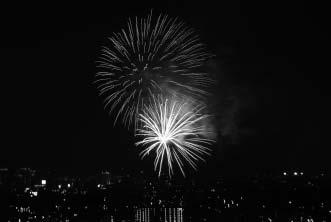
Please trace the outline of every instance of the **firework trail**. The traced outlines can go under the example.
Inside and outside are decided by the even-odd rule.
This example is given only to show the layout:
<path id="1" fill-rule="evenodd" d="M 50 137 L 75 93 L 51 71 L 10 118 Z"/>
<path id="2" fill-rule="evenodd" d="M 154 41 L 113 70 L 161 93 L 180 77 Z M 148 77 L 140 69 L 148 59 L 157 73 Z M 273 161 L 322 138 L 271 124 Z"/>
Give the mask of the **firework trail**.
<path id="1" fill-rule="evenodd" d="M 184 160 L 192 167 L 196 170 L 197 166 L 196 162 L 200 160 L 204 160 L 202 156 L 206 154 L 210 154 L 210 149 L 206 147 L 215 141 L 212 139 L 208 138 L 208 131 L 206 131 L 205 123 L 209 115 L 202 114 L 202 112 L 205 107 L 204 105 L 195 105 L 188 101 L 179 101 L 175 98 L 165 99 L 161 96 L 153 96 L 148 105 L 144 105 L 144 108 L 139 116 L 139 120 L 143 123 L 137 128 L 137 136 L 143 137 L 143 139 L 135 144 L 138 146 L 141 145 L 145 147 L 141 153 L 142 158 L 154 151 L 156 154 L 154 165 L 155 172 L 157 170 L 160 177 L 164 162 L 167 166 L 170 177 L 173 173 L 174 163 L 178 165 L 180 170 L 184 176 L 183 163 Z"/>
<path id="2" fill-rule="evenodd" d="M 206 49 L 204 44 L 200 43 L 199 38 L 194 32 L 194 30 L 187 27 L 176 18 L 170 18 L 166 15 L 159 15 L 156 19 L 152 19 L 152 12 L 145 18 L 138 19 L 137 17 L 133 20 L 129 19 L 127 27 L 122 29 L 121 32 L 115 33 L 109 39 L 111 44 L 107 47 L 103 47 L 100 58 L 97 65 L 99 72 L 97 73 L 95 82 L 101 95 L 105 98 L 105 107 L 112 113 L 116 114 L 114 125 L 120 117 L 124 125 L 130 126 L 134 121 L 135 129 L 140 109 L 144 107 L 144 103 L 150 95 L 156 93 L 173 94 L 179 92 L 193 96 L 204 96 L 208 94 L 206 90 L 214 81 L 201 69 L 204 62 L 213 56 Z"/>

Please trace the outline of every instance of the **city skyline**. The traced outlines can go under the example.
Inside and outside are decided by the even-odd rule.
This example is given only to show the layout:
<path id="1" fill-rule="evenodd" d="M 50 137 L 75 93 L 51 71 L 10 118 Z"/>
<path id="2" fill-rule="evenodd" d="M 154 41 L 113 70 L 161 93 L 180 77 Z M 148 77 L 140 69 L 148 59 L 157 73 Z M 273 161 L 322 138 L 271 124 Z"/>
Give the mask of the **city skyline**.
<path id="1" fill-rule="evenodd" d="M 319 221 L 325 222 L 331 218 L 331 206 L 328 197 L 330 193 L 330 179 L 325 173 L 309 175 L 301 171 L 290 171 L 242 179 L 219 178 L 208 182 L 191 180 L 184 183 L 166 178 L 150 178 L 141 173 L 129 175 L 121 173 L 114 173 L 107 171 L 100 171 L 89 177 L 76 176 L 72 177 L 62 176 L 46 175 L 38 170 L 25 168 L 12 170 L 0 169 L 0 195 L 5 198 L 0 198 L 0 205 L 4 204 L 5 214 L 1 214 L 0 217 L 9 221 L 99 221 L 135 221 L 139 222 L 162 221 L 174 222 L 185 221 L 213 221 L 218 218 L 228 221 L 259 221 L 263 222 L 299 220 L 308 222 Z"/>

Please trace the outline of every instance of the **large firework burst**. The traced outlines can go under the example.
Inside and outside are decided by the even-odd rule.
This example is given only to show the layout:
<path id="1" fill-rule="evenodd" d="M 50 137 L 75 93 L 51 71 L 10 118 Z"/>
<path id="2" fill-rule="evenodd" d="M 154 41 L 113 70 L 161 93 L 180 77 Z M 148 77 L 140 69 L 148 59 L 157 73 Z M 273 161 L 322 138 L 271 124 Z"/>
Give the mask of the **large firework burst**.
<path id="1" fill-rule="evenodd" d="M 213 132 L 208 132 L 206 125 L 207 119 L 210 115 L 202 114 L 205 105 L 195 105 L 188 101 L 179 101 L 175 98 L 165 99 L 161 96 L 157 97 L 153 96 L 148 105 L 144 105 L 144 108 L 139 116 L 139 120 L 142 122 L 137 129 L 137 136 L 143 136 L 142 140 L 136 143 L 137 146 L 141 145 L 145 147 L 141 153 L 142 158 L 155 151 L 156 155 L 154 162 L 154 168 L 160 176 L 164 163 L 168 166 L 168 170 L 170 177 L 173 173 L 173 166 L 175 162 L 178 165 L 183 175 L 185 176 L 183 168 L 183 159 L 196 170 L 197 166 L 196 162 L 199 160 L 204 160 L 203 155 L 210 153 L 210 149 L 206 147 L 215 141 L 211 140 L 208 134 Z"/>
<path id="2" fill-rule="evenodd" d="M 130 125 L 133 121 L 136 125 L 139 110 L 143 107 L 144 102 L 151 94 L 160 93 L 172 94 L 179 92 L 196 96 L 205 96 L 207 93 L 206 88 L 214 81 L 201 69 L 204 62 L 213 56 L 206 49 L 204 44 L 200 43 L 198 35 L 190 28 L 176 18 L 170 18 L 166 15 L 159 15 L 156 19 L 152 19 L 152 12 L 145 18 L 138 19 L 137 17 L 133 20 L 129 19 L 127 27 L 123 29 L 109 38 L 110 42 L 109 46 L 103 48 L 98 64 L 99 71 L 97 74 L 96 82 L 101 95 L 105 97 L 105 105 L 109 110 L 110 113 L 115 112 L 116 115 L 114 125 L 120 117 L 125 125 Z"/>

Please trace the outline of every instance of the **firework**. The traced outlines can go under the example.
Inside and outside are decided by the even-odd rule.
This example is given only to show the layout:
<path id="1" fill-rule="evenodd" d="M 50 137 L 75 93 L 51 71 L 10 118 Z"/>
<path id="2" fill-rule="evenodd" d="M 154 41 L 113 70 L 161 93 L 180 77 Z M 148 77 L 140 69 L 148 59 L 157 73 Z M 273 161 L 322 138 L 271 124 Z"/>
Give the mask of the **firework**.
<path id="1" fill-rule="evenodd" d="M 137 116 L 144 103 L 151 94 L 159 93 L 172 94 L 180 92 L 183 94 L 189 94 L 193 96 L 204 96 L 208 94 L 206 90 L 214 81 L 202 70 L 202 66 L 206 60 L 212 57 L 193 30 L 180 21 L 176 18 L 170 18 L 166 15 L 160 15 L 155 19 L 152 18 L 152 12 L 145 18 L 137 18 L 128 21 L 127 27 L 122 29 L 121 32 L 115 33 L 109 38 L 110 42 L 109 46 L 103 47 L 99 61 L 97 66 L 99 70 L 96 76 L 96 83 L 101 95 L 105 98 L 105 106 L 109 111 L 116 114 L 114 124 L 121 118 L 124 125 L 131 125 L 132 122 L 137 123 Z"/>
<path id="2" fill-rule="evenodd" d="M 160 177 L 164 163 L 168 168 L 168 170 L 170 177 L 173 173 L 174 163 L 178 165 L 180 170 L 184 176 L 183 163 L 185 161 L 196 170 L 197 166 L 196 161 L 203 160 L 203 155 L 210 154 L 210 149 L 206 147 L 215 141 L 208 138 L 208 134 L 211 133 L 206 130 L 206 121 L 209 116 L 210 115 L 202 114 L 205 105 L 195 105 L 188 101 L 184 102 L 175 98 L 165 99 L 160 96 L 157 97 L 153 96 L 149 104 L 144 106 L 141 114 L 139 114 L 139 119 L 142 123 L 140 127 L 137 130 L 137 136 L 143 137 L 143 139 L 135 144 L 137 145 L 141 145 L 145 147 L 141 153 L 142 158 L 155 151 L 156 155 L 154 162 L 154 168 Z"/>

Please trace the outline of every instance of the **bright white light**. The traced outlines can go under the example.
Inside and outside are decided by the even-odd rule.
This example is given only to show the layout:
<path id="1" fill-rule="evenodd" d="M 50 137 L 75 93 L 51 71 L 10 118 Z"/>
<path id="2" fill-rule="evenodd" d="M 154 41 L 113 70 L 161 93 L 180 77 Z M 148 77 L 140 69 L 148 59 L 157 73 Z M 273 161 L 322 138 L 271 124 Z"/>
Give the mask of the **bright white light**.
<path id="1" fill-rule="evenodd" d="M 161 96 L 153 96 L 149 104 L 144 106 L 141 114 L 139 114 L 139 121 L 136 136 L 144 138 L 140 141 L 136 142 L 137 146 L 141 145 L 145 147 L 141 153 L 142 158 L 155 151 L 156 155 L 154 162 L 154 170 L 158 172 L 159 177 L 165 164 L 168 168 L 169 176 L 173 175 L 173 164 L 177 164 L 182 174 L 185 176 L 183 167 L 185 163 L 182 161 L 187 161 L 192 168 L 197 169 L 197 161 L 202 160 L 204 162 L 203 155 L 210 155 L 210 149 L 206 147 L 215 141 L 210 137 L 213 132 L 208 125 L 209 115 L 203 113 L 205 108 L 205 104 L 199 104 L 187 98 L 183 99 L 175 97 L 165 98 Z"/>
<path id="2" fill-rule="evenodd" d="M 299 174 L 296 172 L 293 173 L 295 177 L 296 176 Z"/>
<path id="3" fill-rule="evenodd" d="M 288 174 L 285 172 L 282 174 L 285 176 Z"/>
<path id="4" fill-rule="evenodd" d="M 41 184 L 44 185 L 46 185 L 46 180 L 41 180 Z"/>
<path id="5" fill-rule="evenodd" d="M 71 184 L 67 184 L 67 187 L 70 188 L 71 186 Z"/>

